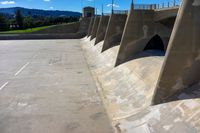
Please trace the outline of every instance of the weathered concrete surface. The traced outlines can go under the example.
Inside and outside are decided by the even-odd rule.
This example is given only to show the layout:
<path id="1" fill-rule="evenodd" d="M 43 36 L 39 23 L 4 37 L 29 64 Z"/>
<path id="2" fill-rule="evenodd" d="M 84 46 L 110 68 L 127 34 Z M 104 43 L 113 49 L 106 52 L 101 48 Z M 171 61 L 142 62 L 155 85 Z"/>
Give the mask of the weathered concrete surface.
<path id="1" fill-rule="evenodd" d="M 113 58 L 116 58 L 116 52 L 119 48 L 118 46 L 111 48 L 101 54 L 102 42 L 94 46 L 93 47 L 94 41 L 90 42 L 86 38 L 81 41 L 83 41 L 83 48 L 92 73 L 98 87 L 99 92 L 106 107 L 110 117 L 113 121 L 113 125 L 116 129 L 117 132 L 126 133 L 163 133 L 167 132 L 172 133 L 198 133 L 200 130 L 199 120 L 200 122 L 200 112 L 199 114 L 200 105 L 199 94 L 200 90 L 198 85 L 172 97 L 168 102 L 157 106 L 150 106 L 155 88 L 160 72 L 163 62 L 164 57 L 162 53 L 158 56 L 155 52 L 157 51 L 145 51 L 137 55 L 136 59 L 125 63 L 115 68 L 113 67 L 114 63 Z"/>
<path id="2" fill-rule="evenodd" d="M 98 28 L 96 36 L 95 44 L 97 44 L 102 41 L 103 41 L 105 37 L 106 31 L 108 24 L 108 23 L 110 16 L 101 16 Z"/>
<path id="3" fill-rule="evenodd" d="M 93 24 L 91 36 L 90 40 L 94 39 L 96 36 L 99 24 L 100 20 L 100 16 L 96 16 L 94 20 L 94 24 Z"/>
<path id="4" fill-rule="evenodd" d="M 102 94 L 103 100 L 112 120 L 115 120 L 123 118 L 136 114 L 143 109 L 151 105 L 151 102 L 154 91 L 158 77 L 160 73 L 161 68 L 164 57 L 162 52 L 158 51 L 146 51 L 137 55 L 135 58 L 139 58 L 139 59 L 128 62 L 118 67 L 114 68 L 115 62 L 119 48 L 119 46 L 113 47 L 101 53 L 102 46 L 103 42 L 101 42 L 94 46 L 92 40 L 90 43 L 88 39 L 83 39 L 83 49 L 89 65 L 99 89 Z"/>
<path id="5" fill-rule="evenodd" d="M 154 21 L 155 11 L 153 10 L 133 10 L 133 8 L 132 6 L 128 16 L 124 31 L 120 45 L 120 47 L 117 59 L 116 61 L 116 65 L 119 65 L 131 59 L 136 54 L 143 51 L 147 45 L 150 40 L 154 37 L 158 35 L 162 40 L 164 49 L 166 50 L 168 42 L 171 32 L 172 29 L 170 29 L 162 24 Z"/>
<path id="6" fill-rule="evenodd" d="M 87 65 L 78 40 L 53 40 L 49 41 L 45 40 L 41 41 L 29 41 L 0 41 L 0 118 L 0 133 L 69 133 L 111 133 L 112 129 L 101 102 L 99 96 L 96 91 L 96 87 L 94 84 Z"/>
<path id="7" fill-rule="evenodd" d="M 200 31 L 199 25 L 200 21 L 198 16 L 199 12 L 200 0 L 185 0 L 183 3 L 179 12 L 175 28 L 171 37 L 166 57 L 164 56 L 164 52 L 159 50 L 141 50 L 133 55 L 134 60 L 130 60 L 114 68 L 114 59 L 120 46 L 116 46 L 109 49 L 102 53 L 101 50 L 103 42 L 98 43 L 97 45 L 93 46 L 94 40 L 90 42 L 87 38 L 83 39 L 83 48 L 88 62 L 99 91 L 110 118 L 113 120 L 113 126 L 116 128 L 117 132 L 124 133 L 200 133 L 200 91 L 198 70 L 199 66 L 198 60 L 199 56 L 199 49 L 198 42 L 200 42 L 198 35 Z M 188 41 L 185 33 L 190 33 Z M 151 105 L 153 100 L 153 104 L 163 103 L 159 105 Z M 162 70 L 163 72 L 160 74 L 162 66 L 164 66 Z M 164 88 L 160 88 L 161 85 Z M 157 84 L 157 89 L 155 90 Z"/>
<path id="8" fill-rule="evenodd" d="M 89 25 L 87 37 L 91 36 L 92 29 L 94 22 L 94 18 L 96 17 L 92 17 Z"/>
<path id="9" fill-rule="evenodd" d="M 95 39 L 94 39 L 91 41 L 89 41 L 89 38 L 83 40 L 83 46 L 82 46 L 86 57 L 89 65 L 91 68 L 93 72 L 94 69 L 95 73 L 99 73 L 96 75 L 100 75 L 103 74 L 112 69 L 113 69 L 115 61 L 116 61 L 117 54 L 119 47 L 120 46 L 117 46 L 113 47 L 106 51 L 101 54 L 100 55 L 103 45 L 103 41 L 94 46 Z"/>
<path id="10" fill-rule="evenodd" d="M 200 32 L 200 16 L 199 18 L 200 10 L 200 0 L 185 0 L 182 4 L 180 9 L 178 15 L 174 28 L 173 32 L 170 39 L 169 46 L 165 62 L 157 87 L 155 94 L 155 97 L 153 103 L 156 104 L 162 102 L 163 100 L 177 92 L 182 90 L 192 85 L 197 84 L 198 84 L 200 80 L 200 76 L 199 71 L 200 63 L 199 59 L 200 55 L 199 50 L 200 52 L 200 36 L 199 38 Z"/>
<path id="11" fill-rule="evenodd" d="M 125 14 L 111 14 L 108 24 L 105 37 L 104 40 L 103 49 L 102 47 L 102 52 L 112 47 L 120 44 L 121 39 L 125 24 L 127 17 L 127 15 Z"/>

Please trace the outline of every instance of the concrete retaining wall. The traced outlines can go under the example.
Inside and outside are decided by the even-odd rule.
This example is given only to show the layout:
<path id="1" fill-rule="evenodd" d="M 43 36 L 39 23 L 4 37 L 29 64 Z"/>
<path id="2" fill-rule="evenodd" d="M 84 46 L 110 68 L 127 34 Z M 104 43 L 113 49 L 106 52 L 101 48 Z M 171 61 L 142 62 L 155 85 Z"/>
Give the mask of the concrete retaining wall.
<path id="1" fill-rule="evenodd" d="M 108 25 L 109 17 L 111 16 L 101 16 L 101 17 L 99 25 L 97 32 L 95 43 L 96 44 L 100 42 L 104 39 L 106 32 L 106 30 Z"/>
<path id="2" fill-rule="evenodd" d="M 61 34 L 70 33 L 74 33 L 78 32 L 80 26 L 80 22 L 73 22 L 75 23 L 64 24 L 53 26 L 49 28 L 34 32 L 31 34 L 56 34 L 54 33 Z"/>
<path id="3" fill-rule="evenodd" d="M 67 24 L 59 25 L 51 27 L 50 28 L 28 34 L 5 34 L 0 35 L 0 40 L 12 40 L 19 39 L 17 40 L 28 39 L 78 39 L 83 37 L 87 35 L 87 31 L 89 26 L 90 20 L 90 18 L 83 18 L 78 22 Z"/>
<path id="4" fill-rule="evenodd" d="M 109 20 L 108 26 L 106 32 L 105 39 L 104 37 L 104 42 L 102 50 L 102 52 L 116 45 L 119 45 L 121 40 L 122 35 L 124 28 L 126 22 L 127 16 L 126 14 L 112 14 Z"/>
<path id="5" fill-rule="evenodd" d="M 91 40 L 95 38 L 97 33 L 98 28 L 100 20 L 100 16 L 96 16 L 94 20 L 94 23 L 92 28 L 91 39 L 90 37 Z"/>
<path id="6" fill-rule="evenodd" d="M 85 37 L 88 33 L 89 23 L 90 25 L 91 18 L 82 18 L 82 21 L 81 19 L 79 29 L 77 33 L 84 33 L 85 35 Z"/>

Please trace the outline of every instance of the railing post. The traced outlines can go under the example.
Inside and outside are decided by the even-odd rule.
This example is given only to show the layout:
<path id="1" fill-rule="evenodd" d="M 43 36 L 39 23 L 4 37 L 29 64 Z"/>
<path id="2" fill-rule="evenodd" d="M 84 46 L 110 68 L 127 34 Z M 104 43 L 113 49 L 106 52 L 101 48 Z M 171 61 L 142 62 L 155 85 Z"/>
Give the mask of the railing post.
<path id="1" fill-rule="evenodd" d="M 157 9 L 157 5 L 155 3 L 154 5 L 154 9 Z"/>
<path id="2" fill-rule="evenodd" d="M 168 9 L 170 7 L 170 3 L 168 1 Z"/>
<path id="3" fill-rule="evenodd" d="M 162 7 L 163 9 L 165 5 L 165 4 L 163 2 Z"/>
<path id="4" fill-rule="evenodd" d="M 174 0 L 174 4 L 173 2 L 174 8 L 176 5 L 176 0 Z"/>
<path id="5" fill-rule="evenodd" d="M 114 12 L 114 0 L 112 0 L 112 15 Z"/>

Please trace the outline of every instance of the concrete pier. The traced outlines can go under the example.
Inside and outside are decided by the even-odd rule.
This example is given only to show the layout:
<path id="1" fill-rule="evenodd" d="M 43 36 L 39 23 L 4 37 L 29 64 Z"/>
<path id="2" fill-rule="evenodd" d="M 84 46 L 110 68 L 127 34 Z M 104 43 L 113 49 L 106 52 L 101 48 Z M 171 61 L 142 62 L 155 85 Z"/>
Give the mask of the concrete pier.
<path id="1" fill-rule="evenodd" d="M 94 17 L 92 17 L 89 25 L 87 37 L 91 36 L 92 29 L 94 22 Z"/>
<path id="2" fill-rule="evenodd" d="M 125 14 L 112 14 L 110 17 L 104 40 L 103 49 L 102 47 L 102 52 L 116 45 L 119 45 L 121 40 L 122 35 L 124 28 L 127 17 L 127 15 Z"/>
<path id="3" fill-rule="evenodd" d="M 134 10 L 133 7 L 131 7 L 124 30 L 124 31 L 120 45 L 120 47 L 118 55 L 116 62 L 116 66 L 121 64 L 129 60 L 136 54 L 139 52 L 142 52 L 145 48 L 150 40 L 156 36 L 162 41 L 162 43 L 156 45 L 162 45 L 159 47 L 164 47 L 165 51 L 166 50 L 168 42 L 168 41 L 171 31 L 169 28 L 163 25 L 158 22 L 155 22 L 154 19 L 155 11 L 153 10 Z"/>
<path id="4" fill-rule="evenodd" d="M 103 40 L 104 40 L 106 32 L 106 31 L 108 24 L 108 23 L 110 16 L 103 16 L 105 15 L 101 16 L 100 22 L 98 28 L 96 37 L 95 44 L 96 44 L 102 41 Z"/>
<path id="5" fill-rule="evenodd" d="M 94 39 L 96 36 L 99 24 L 100 20 L 100 16 L 96 16 L 94 20 L 94 23 L 92 29 L 91 36 L 90 40 Z"/>

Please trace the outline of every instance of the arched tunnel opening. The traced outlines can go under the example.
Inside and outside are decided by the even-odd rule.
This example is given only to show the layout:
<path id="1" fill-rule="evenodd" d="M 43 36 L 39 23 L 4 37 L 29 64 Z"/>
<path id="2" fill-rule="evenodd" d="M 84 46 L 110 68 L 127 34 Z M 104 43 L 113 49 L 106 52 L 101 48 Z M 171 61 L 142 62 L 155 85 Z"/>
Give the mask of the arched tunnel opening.
<path id="1" fill-rule="evenodd" d="M 165 50 L 164 44 L 160 36 L 159 35 L 155 35 L 147 44 L 145 48 L 144 47 L 144 51 L 147 50 L 159 50 L 164 52 Z"/>

